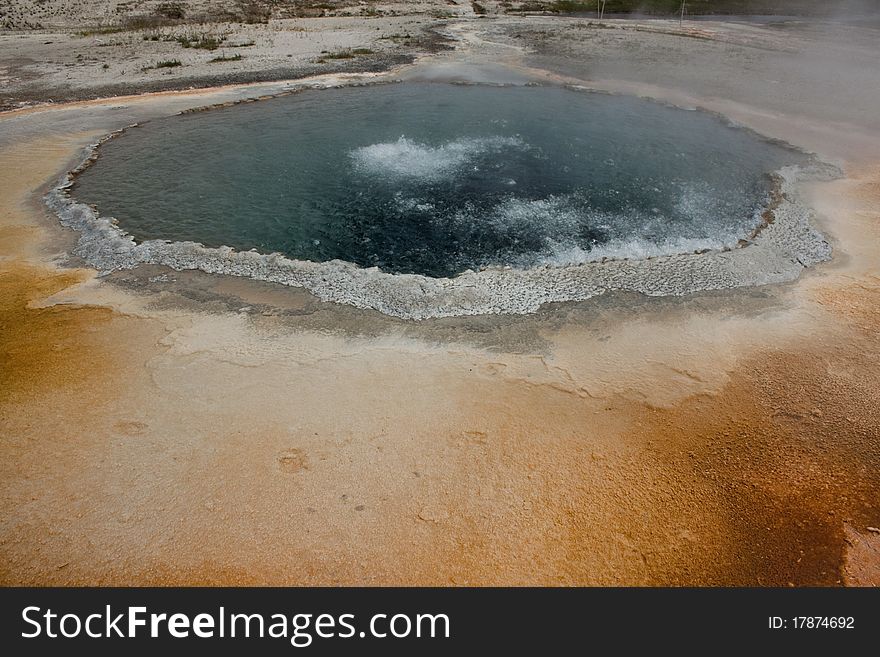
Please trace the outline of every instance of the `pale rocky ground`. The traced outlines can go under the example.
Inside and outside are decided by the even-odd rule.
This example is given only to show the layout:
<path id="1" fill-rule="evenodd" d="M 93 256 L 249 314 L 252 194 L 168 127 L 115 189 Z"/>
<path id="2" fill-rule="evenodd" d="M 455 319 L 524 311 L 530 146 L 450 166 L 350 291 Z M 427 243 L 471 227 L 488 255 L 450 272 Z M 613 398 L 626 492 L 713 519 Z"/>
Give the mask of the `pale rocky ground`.
<path id="1" fill-rule="evenodd" d="M 58 28 L 79 29 L 123 24 L 126 20 L 150 18 L 161 16 L 192 22 L 201 21 L 229 22 L 233 19 L 253 21 L 268 18 L 276 19 L 341 15 L 370 17 L 381 15 L 431 13 L 449 16 L 473 14 L 471 3 L 463 0 L 417 0 L 393 2 L 357 0 L 81 0 L 0 0 L 0 26 L 12 29 L 49 29 Z M 496 11 L 498 2 L 489 1 L 485 6 Z M 180 8 L 183 12 L 168 11 L 169 7 Z"/>
<path id="2" fill-rule="evenodd" d="M 739 123 L 841 163 L 847 177 L 805 188 L 836 257 L 790 284 L 660 300 L 622 294 L 547 307 L 535 315 L 456 318 L 412 323 L 317 300 L 301 290 L 153 267 L 99 278 L 94 271 L 68 267 L 71 240 L 39 201 L 42 193 L 97 137 L 135 121 L 284 90 L 282 82 L 25 109 L 0 115 L 0 456 L 0 580 L 5 584 L 618 584 L 877 585 L 880 581 L 880 419 L 875 393 L 880 385 L 880 134 L 876 122 L 878 41 L 868 27 L 844 31 L 717 23 L 678 27 L 667 20 L 589 27 L 575 18 L 502 18 L 440 21 L 455 50 L 421 54 L 417 64 L 393 68 L 390 77 L 498 81 L 529 75 L 722 112 Z M 3 34 L 0 65 L 9 66 L 11 34 Z"/>
<path id="3" fill-rule="evenodd" d="M 180 2 L 187 18 L 165 21 L 156 9 L 169 3 L 151 2 L 0 0 L 0 107 L 16 107 L 31 103 L 258 80 L 292 78 L 342 70 L 377 70 L 412 59 L 417 54 L 441 47 L 437 35 L 428 29 L 442 25 L 450 17 L 474 15 L 470 3 L 435 0 L 396 3 L 318 2 L 256 2 L 257 9 L 266 7 L 265 22 L 245 22 L 250 4 L 229 0 Z M 184 48 L 179 39 L 218 39 L 217 49 Z M 161 62 L 180 62 L 180 66 L 156 68 Z M 4 18 L 11 27 L 3 30 Z"/>

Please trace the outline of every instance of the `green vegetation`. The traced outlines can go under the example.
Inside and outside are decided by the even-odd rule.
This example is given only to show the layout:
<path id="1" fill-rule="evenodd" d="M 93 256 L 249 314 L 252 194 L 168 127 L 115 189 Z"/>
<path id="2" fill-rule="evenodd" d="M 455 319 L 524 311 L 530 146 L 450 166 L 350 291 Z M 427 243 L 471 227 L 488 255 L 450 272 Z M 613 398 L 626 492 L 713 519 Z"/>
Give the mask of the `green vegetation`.
<path id="1" fill-rule="evenodd" d="M 128 27 L 118 26 L 105 26 L 90 28 L 77 32 L 77 35 L 81 37 L 99 36 L 113 34 L 127 31 Z"/>
<path id="2" fill-rule="evenodd" d="M 157 31 L 150 31 L 143 34 L 143 41 L 177 42 L 185 48 L 200 49 L 212 51 L 215 50 L 223 44 L 226 39 L 225 35 L 186 33 L 188 34 L 177 34 L 165 33 Z"/>
<path id="3" fill-rule="evenodd" d="M 155 69 L 159 69 L 174 68 L 179 67 L 183 65 L 179 60 L 164 60 L 158 62 L 152 66 L 145 67 L 141 70 L 146 71 Z"/>
<path id="4" fill-rule="evenodd" d="M 235 61 L 239 61 L 243 59 L 243 56 L 240 54 L 229 55 L 231 56 L 221 55 L 213 58 L 209 60 L 209 63 L 232 62 Z"/>
<path id="5" fill-rule="evenodd" d="M 173 38 L 185 48 L 190 48 L 207 50 L 212 51 L 217 49 L 225 40 L 225 36 L 205 35 L 207 34 L 191 35 L 183 35 Z"/>
<path id="6" fill-rule="evenodd" d="M 366 48 L 356 48 L 354 49 L 350 49 L 333 52 L 323 52 L 321 58 L 316 61 L 319 63 L 326 63 L 326 60 L 332 60 L 351 59 L 357 56 L 373 54 L 373 50 Z"/>

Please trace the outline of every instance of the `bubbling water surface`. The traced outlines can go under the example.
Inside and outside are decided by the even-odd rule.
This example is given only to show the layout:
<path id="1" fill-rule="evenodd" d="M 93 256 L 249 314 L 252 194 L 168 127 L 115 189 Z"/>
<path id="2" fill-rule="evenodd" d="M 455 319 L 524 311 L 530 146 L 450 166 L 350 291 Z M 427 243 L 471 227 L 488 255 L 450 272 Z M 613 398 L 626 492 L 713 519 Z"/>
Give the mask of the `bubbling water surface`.
<path id="1" fill-rule="evenodd" d="M 111 216 L 138 240 L 161 239 L 282 253 L 294 259 L 318 261 L 341 260 L 390 272 L 442 277 L 485 266 L 567 265 L 607 258 L 638 258 L 734 246 L 757 227 L 771 187 L 769 172 L 799 160 L 798 154 L 704 113 L 685 111 L 642 100 L 549 87 L 496 87 L 428 82 L 305 91 L 273 100 L 152 121 L 102 146 L 100 159 L 79 177 L 73 195 Z"/>

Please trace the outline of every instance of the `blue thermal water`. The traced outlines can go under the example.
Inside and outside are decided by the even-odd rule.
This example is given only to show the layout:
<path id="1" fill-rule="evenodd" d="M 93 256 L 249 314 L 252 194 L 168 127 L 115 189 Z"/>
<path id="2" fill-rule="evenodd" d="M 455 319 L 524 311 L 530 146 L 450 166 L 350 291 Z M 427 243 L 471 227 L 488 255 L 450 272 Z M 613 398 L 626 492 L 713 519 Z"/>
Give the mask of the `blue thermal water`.
<path id="1" fill-rule="evenodd" d="M 685 111 L 642 100 L 549 87 L 500 87 L 430 83 L 408 83 L 299 92 L 287 97 L 149 122 L 104 145 L 99 160 L 77 179 L 74 196 L 112 217 L 137 239 L 192 240 L 203 244 L 281 253 L 296 259 L 323 261 L 338 259 L 391 272 L 446 276 L 485 266 L 565 265 L 608 257 L 641 257 L 734 246 L 757 226 L 772 183 L 767 174 L 799 158 L 795 153 L 701 112 Z"/>

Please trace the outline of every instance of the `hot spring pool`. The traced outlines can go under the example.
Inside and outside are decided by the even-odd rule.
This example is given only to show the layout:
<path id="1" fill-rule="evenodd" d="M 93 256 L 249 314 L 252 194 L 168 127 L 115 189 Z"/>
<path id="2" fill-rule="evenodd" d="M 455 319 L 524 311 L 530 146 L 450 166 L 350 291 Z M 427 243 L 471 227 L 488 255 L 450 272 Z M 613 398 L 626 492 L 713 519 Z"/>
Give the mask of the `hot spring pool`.
<path id="1" fill-rule="evenodd" d="M 117 220 L 136 240 L 194 241 L 209 246 L 282 253 L 292 259 L 318 262 L 340 260 L 389 272 L 445 277 L 488 266 L 529 267 L 578 263 L 605 258 L 634 258 L 734 247 L 760 224 L 772 182 L 767 174 L 799 159 L 794 153 L 704 113 L 683 111 L 643 100 L 548 87 L 502 87 L 409 83 L 306 91 L 258 103 L 152 121 L 104 145 L 99 160 L 78 178 L 74 196 Z"/>
<path id="2" fill-rule="evenodd" d="M 66 174 L 46 198 L 64 224 L 80 233 L 74 253 L 99 270 L 133 269 L 145 263 L 245 277 L 306 288 L 319 298 L 408 319 L 534 311 L 547 302 L 584 300 L 611 290 L 630 290 L 657 297 L 794 280 L 805 267 L 830 258 L 831 246 L 812 225 L 810 208 L 798 200 L 797 181 L 836 175 L 823 164 L 704 112 L 677 109 L 644 100 L 543 86 L 502 87 L 413 82 L 324 89 L 305 89 L 273 99 L 153 120 L 104 141 L 73 174 Z"/>

